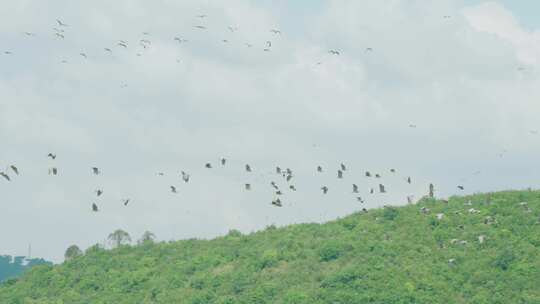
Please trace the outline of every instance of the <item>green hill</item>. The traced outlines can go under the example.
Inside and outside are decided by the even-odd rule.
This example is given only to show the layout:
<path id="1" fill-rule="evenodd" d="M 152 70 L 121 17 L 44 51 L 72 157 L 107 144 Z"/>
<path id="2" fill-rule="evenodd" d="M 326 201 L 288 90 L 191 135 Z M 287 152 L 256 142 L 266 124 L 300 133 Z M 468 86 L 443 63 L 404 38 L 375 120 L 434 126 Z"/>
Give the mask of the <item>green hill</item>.
<path id="1" fill-rule="evenodd" d="M 83 255 L 57 266 L 38 266 L 19 279 L 6 281 L 0 288 L 0 303 L 103 303 L 247 303 L 462 303 L 540 303 L 540 191 L 510 191 L 499 193 L 450 198 L 448 202 L 425 199 L 414 205 L 395 208 L 385 208 L 358 213 L 324 224 L 299 224 L 277 229 L 273 227 L 246 236 L 232 230 L 227 236 L 211 240 L 189 240 L 167 243 L 150 243 L 107 250 L 94 246 Z"/>
<path id="2" fill-rule="evenodd" d="M 51 265 L 53 264 L 43 259 L 38 258 L 28 259 L 23 256 L 19 256 L 13 257 L 9 255 L 0 255 L 0 282 L 8 279 L 17 277 L 23 274 L 24 272 L 37 265 L 42 265 L 46 264 Z"/>

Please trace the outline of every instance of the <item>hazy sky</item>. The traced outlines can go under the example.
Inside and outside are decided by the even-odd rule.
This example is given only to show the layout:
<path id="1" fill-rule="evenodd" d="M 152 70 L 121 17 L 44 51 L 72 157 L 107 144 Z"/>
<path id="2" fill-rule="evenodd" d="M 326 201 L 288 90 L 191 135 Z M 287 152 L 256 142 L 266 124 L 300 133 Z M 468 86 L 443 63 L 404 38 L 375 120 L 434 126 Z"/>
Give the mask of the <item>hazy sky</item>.
<path id="1" fill-rule="evenodd" d="M 405 204 L 407 194 L 418 198 L 427 193 L 427 184 L 434 182 L 438 196 L 531 187 L 539 184 L 540 120 L 540 88 L 538 68 L 540 64 L 540 23 L 530 15 L 540 8 L 535 1 L 406 1 L 281 1 L 47 1 L 27 0 L 3 2 L 0 12 L 0 169 L 9 173 L 13 182 L 0 180 L 0 254 L 25 255 L 31 242 L 34 255 L 61 262 L 65 248 L 74 243 L 83 248 L 104 240 L 111 231 L 122 227 L 136 239 L 146 230 L 154 231 L 160 240 L 215 237 L 235 228 L 247 233 L 274 223 L 278 225 L 334 219 L 366 207 Z M 288 191 L 286 182 L 273 172 L 276 165 L 293 169 L 296 192 Z M 270 205 L 274 195 L 269 181 L 276 181 L 285 192 L 282 209 Z M 366 204 L 357 203 L 351 183 L 358 184 Z M 367 193 L 380 182 L 385 183 L 388 194 Z M 335 178 L 341 161 L 348 167 L 343 180 Z M 365 169 L 383 174 L 380 180 L 364 178 Z M 180 177 L 181 170 L 191 173 L 191 181 L 185 185 Z M 14 163 L 22 173 L 18 177 L 6 168 Z M 59 167 L 59 176 L 48 176 L 48 167 Z M 217 163 L 222 155 L 229 160 L 224 168 Z M 139 43 L 141 38 L 152 42 L 145 50 Z M 100 176 L 92 176 L 93 165 L 102 169 Z M 319 188 L 325 184 L 331 189 L 324 197 Z M 91 212 L 92 202 L 100 206 L 100 213 Z M 64 40 L 56 36 L 54 28 L 63 30 Z M 54 162 L 46 157 L 50 151 L 58 155 Z M 324 174 L 316 174 L 316 165 L 324 166 Z M 253 191 L 244 191 L 244 183 L 252 183 Z M 170 193 L 169 185 L 177 186 L 179 194 Z M 250 173 L 243 171 L 247 162 L 254 170 Z M 105 192 L 98 199 L 94 191 L 99 188 Z M 205 162 L 212 162 L 214 169 L 204 169 Z M 55 20 L 60 18 L 68 27 L 60 27 Z M 132 200 L 126 208 L 122 203 L 124 197 Z M 127 40 L 127 48 L 118 45 L 119 40 Z M 411 175 L 413 184 L 409 185 L 404 180 Z M 179 44 L 173 37 L 189 40 Z M 338 50 L 340 55 L 329 54 L 328 50 Z"/>

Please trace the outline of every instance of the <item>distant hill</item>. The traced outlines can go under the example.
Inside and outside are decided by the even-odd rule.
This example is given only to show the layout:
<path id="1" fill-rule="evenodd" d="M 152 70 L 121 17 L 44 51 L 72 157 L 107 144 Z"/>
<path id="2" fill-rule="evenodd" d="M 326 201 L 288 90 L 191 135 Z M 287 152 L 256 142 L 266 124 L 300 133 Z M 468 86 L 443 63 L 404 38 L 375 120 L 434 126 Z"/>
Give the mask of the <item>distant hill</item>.
<path id="1" fill-rule="evenodd" d="M 52 263 L 47 261 L 43 259 L 28 259 L 23 256 L 18 256 L 14 257 L 7 255 L 0 255 L 0 282 L 8 279 L 17 277 L 21 275 L 32 267 L 39 265 L 52 265 Z"/>
<path id="2" fill-rule="evenodd" d="M 393 208 L 384 208 L 357 213 L 325 224 L 299 224 L 281 228 L 269 227 L 265 230 L 247 235 L 233 230 L 226 236 L 211 240 L 189 240 L 174 242 L 151 243 L 108 250 L 95 246 L 87 250 L 84 255 L 55 266 L 37 266 L 18 279 L 5 282 L 0 288 L 0 303 L 191 303 L 195 304 L 218 303 L 282 303 L 286 304 L 359 303 L 540 303 L 540 191 L 509 191 L 463 197 L 452 197 L 447 201 L 424 199 L 415 205 Z"/>

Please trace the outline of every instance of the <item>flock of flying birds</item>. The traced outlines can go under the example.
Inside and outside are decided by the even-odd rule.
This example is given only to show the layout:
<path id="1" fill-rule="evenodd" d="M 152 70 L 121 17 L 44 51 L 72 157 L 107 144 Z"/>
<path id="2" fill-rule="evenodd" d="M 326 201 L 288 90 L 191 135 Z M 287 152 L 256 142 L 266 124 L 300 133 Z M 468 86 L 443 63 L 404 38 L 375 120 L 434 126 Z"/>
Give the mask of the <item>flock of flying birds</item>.
<path id="1" fill-rule="evenodd" d="M 283 207 L 282 198 L 286 191 L 298 191 L 294 183 L 295 174 L 292 169 L 275 166 L 275 176 L 284 180 L 286 187 L 280 188 L 274 179 L 270 183 L 274 196 L 270 204 L 276 207 Z M 382 173 L 373 173 L 369 171 L 365 171 L 363 175 L 367 178 L 374 178 L 377 182 L 378 186 L 369 188 L 369 194 L 382 193 L 387 193 L 387 187 L 381 182 L 379 182 L 382 177 Z M 10 174 L 20 175 L 19 167 L 10 164 L 5 171 L 0 171 L 0 176 L 9 182 L 13 179 Z M 360 194 L 360 187 L 356 184 L 352 182 L 351 189 L 357 202 L 362 203 L 366 203 Z M 348 170 L 346 164 L 341 163 L 336 170 L 336 179 L 344 179 L 344 173 Z M 181 180 L 185 183 L 189 183 L 191 175 L 185 171 L 180 171 Z M 55 166 L 51 166 L 48 170 L 49 175 L 54 176 L 58 175 L 60 170 Z M 318 164 L 314 170 L 318 175 L 328 171 Z M 330 190 L 327 185 L 321 185 L 320 190 L 322 195 L 326 195 Z M 97 167 L 90 167 L 92 175 L 101 175 L 101 170 Z M 429 184 L 429 196 L 433 198 L 435 189 L 433 184 Z M 254 171 L 250 164 L 245 164 L 244 168 L 245 172 L 250 173 Z M 219 159 L 219 165 L 223 167 L 227 165 L 227 159 L 223 157 Z M 252 183 L 245 183 L 243 187 L 245 191 L 252 191 Z M 170 192 L 174 194 L 178 193 L 178 188 L 174 185 L 169 185 Z M 214 168 L 213 163 L 209 162 L 203 165 L 205 169 L 210 170 Z M 94 202 L 91 206 L 91 210 L 94 212 L 99 212 L 99 206 Z M 131 200 L 129 197 L 122 200 L 124 206 L 128 206 Z M 57 158 L 56 154 L 50 153 L 46 156 L 54 161 Z M 101 188 L 94 191 L 99 198 L 104 192 Z M 404 179 L 406 183 L 411 184 L 413 179 L 409 176 Z M 413 196 L 407 196 L 407 203 L 413 203 Z M 390 174 L 396 174 L 396 169 L 389 169 Z M 165 176 L 164 172 L 158 172 L 157 176 Z M 460 185 L 458 188 L 464 191 L 464 187 Z M 367 212 L 367 209 L 363 208 L 362 211 Z"/>
<path id="2" fill-rule="evenodd" d="M 52 28 L 54 37 L 58 39 L 63 40 L 69 37 L 69 31 L 70 25 L 59 19 L 56 19 L 56 25 Z M 143 51 L 152 47 L 151 33 L 147 32 L 142 32 L 143 36 L 139 38 L 138 45 L 139 49 L 136 54 L 138 56 L 143 56 Z M 196 15 L 196 16 L 201 22 L 193 26 L 194 29 L 203 31 L 208 30 L 208 26 L 202 21 L 208 17 L 206 14 Z M 125 40 L 117 40 L 115 47 L 120 48 L 127 49 L 131 47 L 131 44 Z M 271 40 L 265 40 L 262 49 L 265 52 L 271 52 L 273 44 Z M 183 36 L 175 36 L 171 39 L 179 44 L 184 44 L 190 41 Z M 109 54 L 113 54 L 114 50 L 114 47 L 109 46 L 103 48 L 102 52 Z M 273 28 L 268 31 L 276 36 L 280 36 L 282 33 L 280 29 Z M 327 53 L 331 55 L 340 55 L 342 51 L 335 49 L 330 49 Z M 37 33 L 26 31 L 22 33 L 28 37 L 33 37 L 37 35 Z M 232 33 L 238 30 L 238 26 L 228 26 L 227 29 Z M 78 54 L 85 59 L 89 58 L 87 51 L 82 51 Z M 14 50 L 5 50 L 3 54 L 8 55 L 15 54 Z M 255 45 L 249 42 L 244 42 L 245 47 L 251 48 Z M 374 48 L 366 47 L 365 52 L 372 52 Z M 222 39 L 222 43 L 230 43 L 229 39 Z M 65 59 L 60 62 L 63 63 L 68 63 Z M 175 61 L 179 62 L 182 60 L 178 59 Z M 320 65 L 320 61 L 315 64 Z"/>

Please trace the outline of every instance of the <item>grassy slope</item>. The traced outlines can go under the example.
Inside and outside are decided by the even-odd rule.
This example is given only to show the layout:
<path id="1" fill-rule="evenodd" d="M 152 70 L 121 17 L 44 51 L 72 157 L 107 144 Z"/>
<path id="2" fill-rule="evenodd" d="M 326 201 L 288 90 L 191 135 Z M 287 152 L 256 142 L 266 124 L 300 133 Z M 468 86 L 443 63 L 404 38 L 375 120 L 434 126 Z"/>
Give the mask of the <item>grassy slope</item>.
<path id="1" fill-rule="evenodd" d="M 272 228 L 246 236 L 233 232 L 224 237 L 208 241 L 196 240 L 150 244 L 107 251 L 97 248 L 89 249 L 85 256 L 54 267 L 42 266 L 35 268 L 18 280 L 12 280 L 0 287 L 0 303 L 250 303 L 528 303 L 540 303 L 540 191 L 511 191 L 492 194 L 451 198 L 448 204 L 437 201 L 425 200 L 416 205 L 391 209 L 387 208 L 356 214 L 325 224 L 300 224 L 278 229 Z M 452 244 L 451 239 L 467 240 L 467 245 Z M 518 204 L 523 201 L 528 202 L 531 213 Z M 486 216 L 492 216 L 496 223 L 484 224 Z M 478 235 L 487 235 L 487 240 L 481 245 L 478 240 Z M 432 210 L 428 215 L 419 211 L 424 205 Z M 444 219 L 437 221 L 435 213 L 445 213 Z M 481 210 L 477 215 L 466 212 L 470 208 Z M 448 259 L 456 259 L 452 266 Z M 470 199 L 472 206 L 464 205 Z"/>

